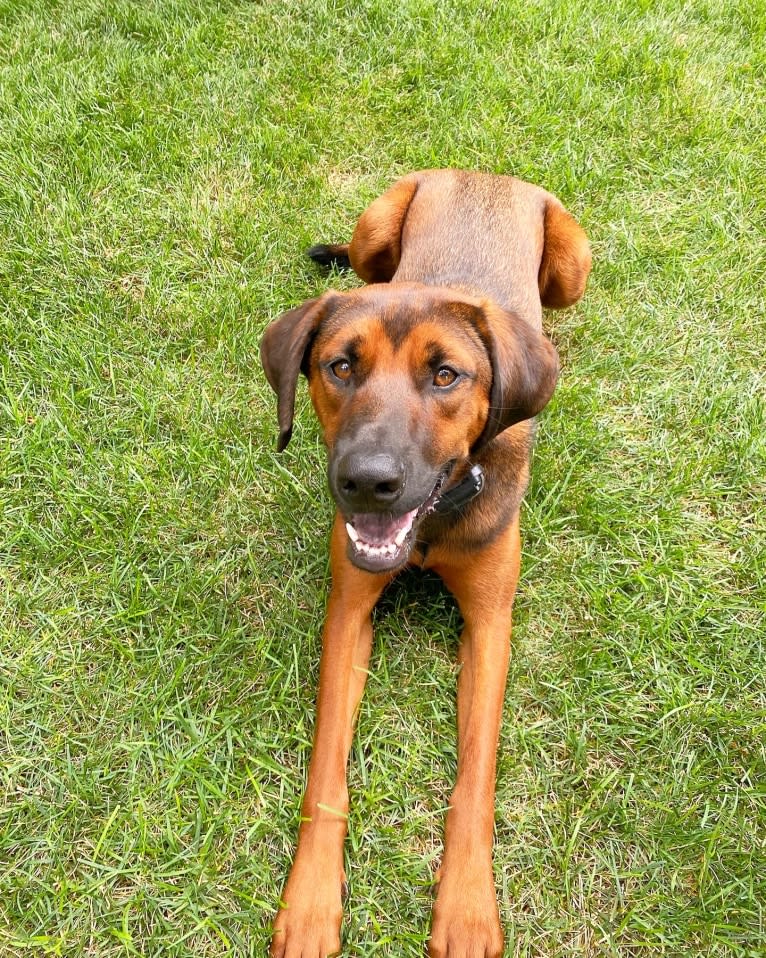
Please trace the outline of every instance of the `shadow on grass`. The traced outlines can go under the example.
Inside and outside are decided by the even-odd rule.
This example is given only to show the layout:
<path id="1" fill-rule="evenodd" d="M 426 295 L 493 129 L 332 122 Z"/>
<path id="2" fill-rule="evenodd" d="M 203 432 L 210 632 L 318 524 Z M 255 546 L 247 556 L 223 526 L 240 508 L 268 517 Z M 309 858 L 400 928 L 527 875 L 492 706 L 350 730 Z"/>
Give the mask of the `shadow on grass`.
<path id="1" fill-rule="evenodd" d="M 457 603 L 437 573 L 415 569 L 405 569 L 384 591 L 374 610 L 374 623 L 377 631 L 383 628 L 395 628 L 396 618 L 402 618 L 416 628 L 430 629 L 435 625 L 441 633 L 453 635 L 455 648 L 463 625 L 462 618 Z"/>

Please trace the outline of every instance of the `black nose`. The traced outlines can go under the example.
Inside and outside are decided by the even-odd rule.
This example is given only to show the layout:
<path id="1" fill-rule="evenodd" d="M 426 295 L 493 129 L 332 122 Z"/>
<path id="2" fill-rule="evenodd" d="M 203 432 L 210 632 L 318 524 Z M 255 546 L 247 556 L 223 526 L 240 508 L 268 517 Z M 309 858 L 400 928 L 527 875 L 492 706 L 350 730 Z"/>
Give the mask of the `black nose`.
<path id="1" fill-rule="evenodd" d="M 400 496 L 404 488 L 405 476 L 404 464 L 399 460 L 386 453 L 369 454 L 358 452 L 351 452 L 342 457 L 337 466 L 335 487 L 337 494 L 350 511 L 356 512 L 379 511 L 392 505 Z"/>

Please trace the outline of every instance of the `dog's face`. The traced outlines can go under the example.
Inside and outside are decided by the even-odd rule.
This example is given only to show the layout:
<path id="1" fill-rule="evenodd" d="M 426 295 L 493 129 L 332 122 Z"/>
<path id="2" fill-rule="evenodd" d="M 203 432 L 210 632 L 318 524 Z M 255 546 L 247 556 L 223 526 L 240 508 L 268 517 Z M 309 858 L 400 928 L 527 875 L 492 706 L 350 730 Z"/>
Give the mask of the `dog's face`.
<path id="1" fill-rule="evenodd" d="M 488 303 L 445 290 L 412 284 L 370 286 L 346 293 L 330 293 L 285 314 L 268 328 L 261 350 L 265 371 L 279 398 L 280 449 L 289 441 L 298 369 L 307 374 L 311 396 L 329 452 L 328 476 L 331 492 L 346 523 L 349 559 L 358 567 L 373 572 L 395 570 L 407 562 L 415 542 L 418 524 L 433 510 L 455 464 L 490 441 L 501 430 L 536 413 L 547 402 L 555 384 L 558 360 L 551 344 L 520 321 Z"/>
<path id="2" fill-rule="evenodd" d="M 392 570 L 406 561 L 414 544 L 416 526 L 434 507 L 441 487 L 456 462 L 466 457 L 486 423 L 492 379 L 491 362 L 464 304 L 447 302 L 436 312 L 432 301 L 423 303 L 410 296 L 376 297 L 375 293 L 347 299 L 320 327 L 312 347 L 309 368 L 310 393 L 329 449 L 329 487 L 347 524 L 350 559 L 357 565 L 371 571 Z"/>

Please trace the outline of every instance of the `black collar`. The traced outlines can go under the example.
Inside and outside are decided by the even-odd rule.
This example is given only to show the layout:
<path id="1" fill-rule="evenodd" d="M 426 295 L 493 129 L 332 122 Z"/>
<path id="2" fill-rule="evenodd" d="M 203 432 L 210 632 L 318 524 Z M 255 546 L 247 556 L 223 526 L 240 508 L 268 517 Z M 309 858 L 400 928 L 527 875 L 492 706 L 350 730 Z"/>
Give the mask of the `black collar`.
<path id="1" fill-rule="evenodd" d="M 434 507 L 434 512 L 444 515 L 461 509 L 480 494 L 484 488 L 485 480 L 483 468 L 477 464 L 472 466 L 467 475 L 456 485 L 440 496 Z"/>

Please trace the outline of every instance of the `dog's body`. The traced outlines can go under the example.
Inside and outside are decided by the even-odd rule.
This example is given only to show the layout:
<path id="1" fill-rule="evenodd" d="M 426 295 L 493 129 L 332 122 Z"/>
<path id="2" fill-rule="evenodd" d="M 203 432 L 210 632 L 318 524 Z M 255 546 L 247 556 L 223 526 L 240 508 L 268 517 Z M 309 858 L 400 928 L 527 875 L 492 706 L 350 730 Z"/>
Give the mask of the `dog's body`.
<path id="1" fill-rule="evenodd" d="M 551 397 L 558 373 L 557 353 L 541 332 L 541 306 L 562 308 L 581 298 L 591 264 L 586 234 L 550 193 L 512 178 L 447 170 L 416 173 L 401 179 L 362 214 L 350 245 L 313 247 L 309 254 L 318 262 L 349 264 L 369 286 L 343 293 L 329 292 L 283 315 L 267 329 L 261 349 L 266 376 L 278 395 L 280 450 L 290 439 L 297 375 L 304 370 L 329 451 L 329 483 L 338 507 L 331 540 L 332 587 L 324 632 L 315 736 L 297 851 L 274 928 L 273 958 L 326 955 L 339 951 L 343 851 L 348 803 L 345 769 L 372 643 L 371 612 L 384 586 L 407 564 L 435 569 L 455 596 L 464 618 L 458 688 L 458 774 L 447 817 L 445 843 L 429 949 L 437 957 L 499 956 L 503 946 L 491 866 L 496 751 L 508 662 L 512 606 L 519 570 L 519 508 L 528 480 L 533 418 Z"/>

